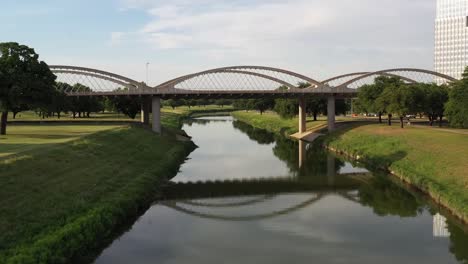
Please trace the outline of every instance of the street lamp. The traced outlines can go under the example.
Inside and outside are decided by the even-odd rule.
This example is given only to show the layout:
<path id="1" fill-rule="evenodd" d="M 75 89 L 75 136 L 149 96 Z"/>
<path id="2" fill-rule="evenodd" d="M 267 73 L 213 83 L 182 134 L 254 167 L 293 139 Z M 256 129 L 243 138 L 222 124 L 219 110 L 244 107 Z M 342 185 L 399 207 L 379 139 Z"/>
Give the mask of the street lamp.
<path id="1" fill-rule="evenodd" d="M 146 64 L 146 83 L 148 86 L 148 69 L 150 64 L 148 61 Z"/>

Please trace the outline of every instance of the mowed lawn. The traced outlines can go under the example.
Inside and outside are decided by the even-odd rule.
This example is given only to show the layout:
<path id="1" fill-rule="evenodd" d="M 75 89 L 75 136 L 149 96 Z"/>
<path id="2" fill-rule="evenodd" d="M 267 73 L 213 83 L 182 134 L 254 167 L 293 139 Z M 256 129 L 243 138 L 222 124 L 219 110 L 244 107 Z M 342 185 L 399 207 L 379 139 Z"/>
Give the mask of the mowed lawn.
<path id="1" fill-rule="evenodd" d="M 98 245 L 118 224 L 128 220 L 142 206 L 152 201 L 151 194 L 158 190 L 160 182 L 174 175 L 192 148 L 190 144 L 176 141 L 172 135 L 163 136 L 157 135 L 148 130 L 127 125 L 118 126 L 110 125 L 8 125 L 8 135 L 0 137 L 0 185 L 2 189 L 0 193 L 0 263 L 37 263 L 62 262 Z"/>
<path id="2" fill-rule="evenodd" d="M 119 126 L 105 125 L 9 125 L 7 128 L 7 136 L 0 136 L 0 159 L 4 158 L 8 156 L 22 152 L 29 151 L 36 149 L 41 150 L 46 150 L 52 146 L 74 140 L 87 135 L 101 131 L 117 128 Z"/>
<path id="3" fill-rule="evenodd" d="M 368 124 L 366 125 L 357 125 L 349 129 L 338 131 L 327 137 L 325 142 L 331 147 L 354 155 L 358 155 L 376 165 L 387 167 L 392 171 L 419 187 L 429 192 L 443 203 L 450 205 L 468 217 L 468 135 L 446 131 L 428 128 L 413 127 L 399 128 L 397 123 L 391 127 L 379 124 Z"/>

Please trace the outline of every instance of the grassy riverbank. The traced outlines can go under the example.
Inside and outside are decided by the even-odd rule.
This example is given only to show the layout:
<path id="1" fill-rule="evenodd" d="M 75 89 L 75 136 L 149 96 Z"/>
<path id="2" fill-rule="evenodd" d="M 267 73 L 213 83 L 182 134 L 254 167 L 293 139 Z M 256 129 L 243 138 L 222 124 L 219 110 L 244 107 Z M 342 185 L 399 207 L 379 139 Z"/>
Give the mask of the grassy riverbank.
<path id="1" fill-rule="evenodd" d="M 417 187 L 427 193 L 437 201 L 449 208 L 459 217 L 468 223 L 468 175 L 465 171 L 468 171 L 468 135 L 454 133 L 426 128 L 418 128 L 408 127 L 404 129 L 377 124 L 370 124 L 366 125 L 355 125 L 333 133 L 324 138 L 323 143 L 332 149 L 339 151 L 377 167 L 387 169 L 405 181 Z"/>
<path id="2" fill-rule="evenodd" d="M 254 127 L 263 129 L 267 130 L 271 132 L 289 135 L 296 133 L 298 130 L 298 118 L 287 119 L 283 119 L 277 114 L 272 112 L 268 112 L 261 114 L 257 112 L 236 111 L 231 114 L 238 120 L 249 124 Z M 320 126 L 327 122 L 323 120 L 314 121 L 310 119 L 307 119 L 307 125 L 308 129 Z"/>
<path id="3" fill-rule="evenodd" d="M 387 169 L 406 181 L 428 193 L 436 200 L 450 209 L 467 223 L 468 220 L 468 165 L 468 135 L 459 133 L 428 128 L 407 127 L 403 130 L 396 125 L 390 127 L 382 124 L 373 124 L 356 122 L 320 139 L 324 144 L 333 149 L 364 161 L 373 166 Z M 262 115 L 252 112 L 236 112 L 232 114 L 241 121 L 248 123 L 256 127 L 265 129 L 274 132 L 286 131 L 291 134 L 297 131 L 297 120 L 283 120 L 274 114 Z"/>
<path id="4" fill-rule="evenodd" d="M 3 189 L 0 193 L 0 263 L 68 263 L 71 259 L 85 254 L 96 247 L 112 234 L 113 230 L 134 217 L 144 208 L 152 202 L 162 183 L 168 178 L 176 174 L 180 165 L 194 146 L 190 143 L 177 142 L 172 135 L 158 136 L 145 129 L 130 126 L 78 125 L 35 125 L 9 126 L 8 135 L 0 137 L 0 185 Z M 163 115 L 163 123 L 172 127 L 179 127 L 179 119 Z"/>

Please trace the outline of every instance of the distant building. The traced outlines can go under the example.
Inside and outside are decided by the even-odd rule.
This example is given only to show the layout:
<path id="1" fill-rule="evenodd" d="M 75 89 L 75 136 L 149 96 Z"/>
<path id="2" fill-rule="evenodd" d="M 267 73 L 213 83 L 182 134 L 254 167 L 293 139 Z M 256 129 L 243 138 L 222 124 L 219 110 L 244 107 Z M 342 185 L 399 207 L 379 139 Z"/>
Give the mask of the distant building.
<path id="1" fill-rule="evenodd" d="M 447 227 L 446 218 L 438 213 L 437 214 L 433 216 L 433 236 L 436 237 L 448 237 L 451 235 L 450 234 Z"/>
<path id="2" fill-rule="evenodd" d="M 468 0 L 437 0 L 437 11 L 435 27 L 435 71 L 460 79 L 465 68 L 468 64 Z M 438 83 L 442 83 L 442 80 L 437 80 Z"/>

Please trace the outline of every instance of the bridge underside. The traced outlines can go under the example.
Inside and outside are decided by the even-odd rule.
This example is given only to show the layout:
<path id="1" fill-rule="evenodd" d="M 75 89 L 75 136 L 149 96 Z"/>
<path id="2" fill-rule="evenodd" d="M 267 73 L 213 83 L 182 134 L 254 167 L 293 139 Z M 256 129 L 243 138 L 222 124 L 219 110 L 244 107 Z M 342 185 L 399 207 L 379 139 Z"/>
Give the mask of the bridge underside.
<path id="1" fill-rule="evenodd" d="M 190 183 L 170 183 L 164 190 L 162 196 L 164 200 L 183 199 L 193 199 L 212 198 L 230 196 L 230 197 L 250 195 L 260 195 L 284 193 L 313 192 L 321 192 L 352 191 L 358 189 L 363 183 L 363 179 L 367 179 L 372 176 L 367 173 L 356 173 L 354 174 L 339 174 L 335 175 L 335 179 L 332 184 L 327 182 L 327 178 L 319 179 L 313 179 L 310 181 L 297 181 L 289 179 L 273 179 L 233 181 L 208 182 Z"/>

